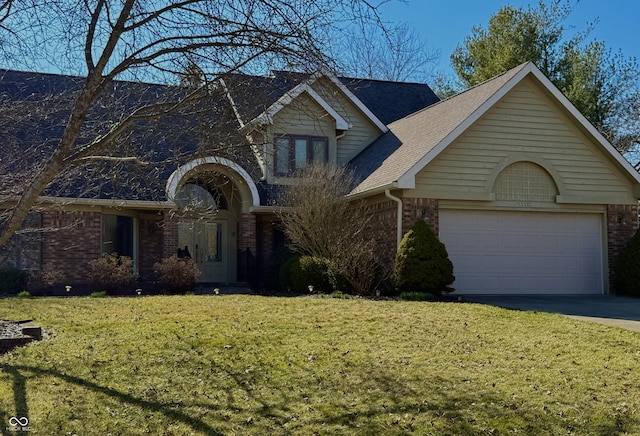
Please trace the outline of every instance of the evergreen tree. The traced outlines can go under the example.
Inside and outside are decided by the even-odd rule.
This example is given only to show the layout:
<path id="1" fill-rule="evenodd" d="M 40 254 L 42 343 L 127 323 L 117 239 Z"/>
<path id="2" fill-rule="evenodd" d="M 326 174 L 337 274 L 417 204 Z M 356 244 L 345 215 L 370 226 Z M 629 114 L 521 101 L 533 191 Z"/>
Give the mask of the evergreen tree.
<path id="1" fill-rule="evenodd" d="M 436 294 L 452 291 L 449 287 L 454 281 L 453 266 L 450 260 L 445 246 L 427 224 L 420 219 L 414 225 L 410 231 L 404 235 L 396 256 L 394 271 L 394 279 L 396 287 L 402 292 L 427 292 Z"/>

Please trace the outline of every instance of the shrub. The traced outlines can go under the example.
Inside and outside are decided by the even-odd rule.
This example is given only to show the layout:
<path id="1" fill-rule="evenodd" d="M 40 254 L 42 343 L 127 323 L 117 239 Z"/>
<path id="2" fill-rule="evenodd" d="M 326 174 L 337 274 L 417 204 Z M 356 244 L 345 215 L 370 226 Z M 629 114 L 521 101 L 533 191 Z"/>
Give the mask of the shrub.
<path id="1" fill-rule="evenodd" d="M 30 292 L 26 291 L 22 291 L 17 294 L 18 299 L 19 298 L 31 298 L 31 296 Z"/>
<path id="2" fill-rule="evenodd" d="M 285 247 L 279 247 L 273 254 L 270 259 L 270 263 L 267 268 L 267 272 L 265 282 L 266 289 L 272 290 L 281 291 L 287 288 L 287 286 L 291 286 L 290 282 L 287 282 L 289 273 L 287 272 L 283 277 L 283 268 L 286 262 L 290 261 L 294 257 L 298 257 Z"/>
<path id="3" fill-rule="evenodd" d="M 44 266 L 39 270 L 34 272 L 30 275 L 29 282 L 29 289 L 34 290 L 38 290 L 44 288 L 50 287 L 61 284 L 63 282 L 64 276 L 61 272 L 50 267 Z"/>
<path id="4" fill-rule="evenodd" d="M 120 256 L 116 253 L 108 253 L 95 260 L 89 261 L 90 275 L 91 280 L 94 285 L 99 287 L 108 292 L 113 291 L 121 287 L 131 284 L 133 280 L 133 261 L 130 257 L 124 256 Z"/>
<path id="5" fill-rule="evenodd" d="M 622 251 L 618 259 L 615 270 L 615 291 L 619 294 L 631 296 L 640 296 L 640 229 L 638 229 L 632 238 L 628 242 Z"/>
<path id="6" fill-rule="evenodd" d="M 190 258 L 180 258 L 176 255 L 174 255 L 154 264 L 154 270 L 159 279 L 164 291 L 170 293 L 184 294 L 195 291 L 196 280 L 200 273 L 196 262 Z"/>
<path id="7" fill-rule="evenodd" d="M 299 258 L 297 255 L 286 260 L 281 266 L 279 270 L 279 278 L 278 282 L 282 290 L 293 290 L 292 277 L 292 269 L 298 264 Z"/>
<path id="8" fill-rule="evenodd" d="M 91 298 L 102 298 L 106 297 L 107 294 L 106 291 L 99 291 L 95 292 L 92 292 L 90 295 Z"/>
<path id="9" fill-rule="evenodd" d="M 453 267 L 444 244 L 440 242 L 435 234 L 424 221 L 419 220 L 403 238 L 396 256 L 393 276 L 396 287 L 402 292 L 426 292 L 438 295 L 443 292 L 449 292 L 453 289 L 448 287 L 454 282 Z"/>
<path id="10" fill-rule="evenodd" d="M 308 292 L 308 285 L 314 285 L 314 292 L 322 292 L 327 293 L 334 289 L 330 281 L 329 270 L 329 265 L 325 260 L 309 256 L 304 256 L 297 259 L 291 266 L 290 272 L 292 289 L 298 292 Z"/>
<path id="11" fill-rule="evenodd" d="M 435 297 L 433 294 L 424 292 L 402 292 L 399 297 L 401 300 L 408 301 L 434 301 Z"/>
<path id="12" fill-rule="evenodd" d="M 16 294 L 27 289 L 29 277 L 29 272 L 16 268 L 6 268 L 4 269 L 0 269 L 0 294 Z"/>

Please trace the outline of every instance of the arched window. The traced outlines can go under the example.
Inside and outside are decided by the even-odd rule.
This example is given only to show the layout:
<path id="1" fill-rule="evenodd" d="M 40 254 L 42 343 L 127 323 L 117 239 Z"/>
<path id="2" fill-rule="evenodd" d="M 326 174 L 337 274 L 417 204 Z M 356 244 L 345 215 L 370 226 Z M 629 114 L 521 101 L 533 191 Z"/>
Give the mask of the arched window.
<path id="1" fill-rule="evenodd" d="M 183 211 L 192 211 L 201 212 L 221 210 L 227 208 L 226 200 L 222 194 L 216 190 L 212 193 L 204 187 L 198 184 L 192 183 L 187 183 L 178 190 L 175 200 L 176 205 Z"/>
<path id="2" fill-rule="evenodd" d="M 558 196 L 558 190 L 554 181 L 550 174 L 543 168 L 535 163 L 524 161 L 520 161 L 507 166 L 498 176 L 494 184 L 493 192 L 495 193 L 496 200 L 517 201 L 554 202 L 557 194 Z"/>

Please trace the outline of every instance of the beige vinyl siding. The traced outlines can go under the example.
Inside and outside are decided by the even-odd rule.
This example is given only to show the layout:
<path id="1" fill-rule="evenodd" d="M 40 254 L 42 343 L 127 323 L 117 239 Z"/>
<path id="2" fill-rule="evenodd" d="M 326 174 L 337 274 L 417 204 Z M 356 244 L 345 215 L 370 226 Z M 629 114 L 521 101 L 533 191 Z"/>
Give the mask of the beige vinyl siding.
<path id="1" fill-rule="evenodd" d="M 330 115 L 313 99 L 307 93 L 303 93 L 282 109 L 274 116 L 273 124 L 268 126 L 261 134 L 254 132 L 254 143 L 262 143 L 268 182 L 285 184 L 290 182 L 289 177 L 275 177 L 274 172 L 274 151 L 273 138 L 278 135 L 295 135 L 328 137 L 329 161 L 335 161 L 336 151 L 336 123 L 334 118 Z"/>
<path id="2" fill-rule="evenodd" d="M 530 160 L 543 166 L 553 175 L 560 189 L 560 197 L 565 200 L 580 199 L 586 203 L 596 203 L 608 198 L 617 203 L 634 203 L 631 183 L 599 147 L 589 142 L 587 138 L 570 120 L 565 113 L 540 91 L 532 79 L 525 79 L 416 176 L 416 189 L 407 195 L 419 197 L 440 198 L 470 198 L 474 195 L 481 197 L 491 193 L 491 184 L 501 169 L 509 163 L 520 160 Z"/>
<path id="3" fill-rule="evenodd" d="M 341 92 L 338 89 L 331 81 L 326 78 L 321 78 L 311 86 L 337 112 L 350 124 L 350 128 L 346 131 L 344 136 L 338 140 L 336 155 L 338 165 L 344 165 L 378 137 L 382 132 L 353 104 L 349 98 Z"/>
<path id="4" fill-rule="evenodd" d="M 330 137 L 330 142 L 335 143 L 335 133 L 336 121 L 314 100 L 307 93 L 303 93 L 289 104 L 281 109 L 274 117 L 272 130 L 276 134 L 293 134 Z"/>

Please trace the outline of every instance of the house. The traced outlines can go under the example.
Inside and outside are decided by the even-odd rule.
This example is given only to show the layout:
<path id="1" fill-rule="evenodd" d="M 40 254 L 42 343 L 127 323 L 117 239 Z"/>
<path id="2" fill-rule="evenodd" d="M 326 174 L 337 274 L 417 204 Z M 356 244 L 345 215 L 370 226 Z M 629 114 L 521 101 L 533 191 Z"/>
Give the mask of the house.
<path id="1" fill-rule="evenodd" d="M 197 122 L 209 126 L 193 138 L 181 123 L 196 121 L 174 119 L 157 128 L 155 139 L 144 144 L 158 158 L 152 168 L 120 165 L 107 172 L 81 168 L 65 182 L 54 183 L 43 200 L 44 207 L 30 218 L 41 228 L 56 230 L 39 234 L 37 240 L 21 241 L 7 256 L 6 263 L 33 268 L 57 268 L 70 280 L 80 283 L 88 279 L 81 265 L 109 250 L 133 256 L 139 277 L 151 277 L 153 262 L 185 250 L 200 264 L 202 282 L 231 283 L 263 279 L 273 254 L 284 241 L 274 213 L 274 196 L 279 186 L 295 182 L 292 171 L 318 159 L 352 167 L 362 180 L 349 197 L 367 199 L 375 212 L 372 229 L 383 251 L 392 257 L 401 237 L 417 219 L 424 219 L 438 232 L 454 263 L 456 293 L 607 293 L 616 256 L 637 227 L 640 176 L 532 63 L 526 63 L 445 101 L 439 101 L 427 85 L 338 78 L 330 74 L 307 75 L 276 72 L 269 77 L 230 75 L 218 82 L 208 110 Z M 24 92 L 34 83 L 78 80 L 30 73 L 4 72 L 0 87 L 4 99 L 11 99 L 11 89 Z M 17 169 L 1 167 L 0 195 L 8 205 L 17 191 Z M 181 147 L 180 159 L 165 159 L 176 142 Z M 26 147 L 23 132 L 8 142 Z M 238 155 L 236 144 L 246 145 Z"/>

